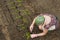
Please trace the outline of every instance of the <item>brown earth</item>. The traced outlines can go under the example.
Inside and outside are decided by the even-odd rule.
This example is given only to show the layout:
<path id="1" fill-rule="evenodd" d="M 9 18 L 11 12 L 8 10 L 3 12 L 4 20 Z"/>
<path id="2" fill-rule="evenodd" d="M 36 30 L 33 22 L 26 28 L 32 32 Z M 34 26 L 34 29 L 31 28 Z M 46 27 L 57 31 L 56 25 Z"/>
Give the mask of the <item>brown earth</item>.
<path id="1" fill-rule="evenodd" d="M 47 35 L 43 37 L 34 38 L 34 39 L 32 39 L 29 37 L 30 32 L 29 32 L 29 29 L 28 29 L 31 23 L 31 24 L 33 19 L 36 16 L 39 15 L 40 13 L 50 13 L 50 14 L 53 14 L 58 17 L 59 20 L 60 20 L 60 0 L 0 0 L 0 40 L 60 40 L 60 29 L 58 29 L 56 31 L 52 31 L 48 33 Z M 38 28 L 36 28 L 34 29 L 34 33 L 39 33 L 39 30 L 37 30 Z M 36 29 L 36 30 L 35 30 Z M 35 32 L 36 31 L 36 32 Z"/>

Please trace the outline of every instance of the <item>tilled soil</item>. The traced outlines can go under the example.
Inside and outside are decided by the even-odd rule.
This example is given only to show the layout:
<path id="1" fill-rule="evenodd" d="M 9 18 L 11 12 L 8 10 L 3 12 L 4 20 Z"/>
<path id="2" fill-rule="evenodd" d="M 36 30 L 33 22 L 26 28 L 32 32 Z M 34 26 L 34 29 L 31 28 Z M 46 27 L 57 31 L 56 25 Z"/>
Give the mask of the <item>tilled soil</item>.
<path id="1" fill-rule="evenodd" d="M 30 31 L 29 33 L 29 27 L 32 22 L 33 18 L 41 13 L 49 13 L 54 15 L 57 16 L 58 20 L 60 20 L 60 0 L 0 0 L 0 40 L 56 40 L 60 40 L 60 28 L 54 31 L 49 31 L 47 35 L 42 37 L 38 37 L 33 39 L 30 38 L 29 35 Z M 38 29 L 35 25 L 35 28 L 33 32 L 34 33 L 38 33 L 42 31 L 38 30 Z M 27 34 L 28 34 L 28 35 L 27 36 Z"/>

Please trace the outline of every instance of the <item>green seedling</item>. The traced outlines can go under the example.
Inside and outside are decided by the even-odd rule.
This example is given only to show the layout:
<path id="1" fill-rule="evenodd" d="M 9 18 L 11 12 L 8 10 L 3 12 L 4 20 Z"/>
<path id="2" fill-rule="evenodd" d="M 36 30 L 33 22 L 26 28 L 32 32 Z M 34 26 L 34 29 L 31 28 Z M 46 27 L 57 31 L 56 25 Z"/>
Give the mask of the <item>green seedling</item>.
<path id="1" fill-rule="evenodd" d="M 18 25 L 17 29 L 21 31 L 26 29 L 26 28 L 23 24 L 19 24 L 21 25 Z"/>
<path id="2" fill-rule="evenodd" d="M 21 16 L 16 16 L 16 20 L 17 19 L 21 18 Z"/>
<path id="3" fill-rule="evenodd" d="M 28 32 L 26 32 L 26 39 L 29 40 L 30 38 L 30 33 Z"/>
<path id="4" fill-rule="evenodd" d="M 19 6 L 19 7 L 23 5 L 21 3 L 17 5 Z"/>
<path id="5" fill-rule="evenodd" d="M 23 12 L 25 13 L 23 14 L 29 15 L 30 13 L 31 12 L 27 9 L 26 8 Z"/>
<path id="6" fill-rule="evenodd" d="M 10 2 L 6 4 L 11 5 L 15 3 L 13 2 Z"/>
<path id="7" fill-rule="evenodd" d="M 30 11 L 27 9 L 23 9 L 25 10 L 20 10 L 20 12 L 21 12 L 25 15 L 30 15 Z"/>
<path id="8" fill-rule="evenodd" d="M 14 6 L 12 7 L 9 8 L 11 9 L 16 9 L 16 7 Z"/>
<path id="9" fill-rule="evenodd" d="M 15 0 L 18 2 L 22 2 L 22 0 Z"/>
<path id="10" fill-rule="evenodd" d="M 25 23 L 29 23 L 28 22 L 27 18 L 23 18 L 23 22 Z"/>
<path id="11" fill-rule="evenodd" d="M 15 12 L 18 13 L 20 11 L 16 9 Z"/>

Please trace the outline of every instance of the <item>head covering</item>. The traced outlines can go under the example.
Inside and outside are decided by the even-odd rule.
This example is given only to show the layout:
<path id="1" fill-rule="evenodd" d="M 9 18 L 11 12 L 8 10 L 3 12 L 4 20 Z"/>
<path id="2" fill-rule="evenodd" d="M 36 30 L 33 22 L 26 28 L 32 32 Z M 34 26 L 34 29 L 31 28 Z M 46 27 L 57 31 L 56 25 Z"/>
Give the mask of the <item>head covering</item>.
<path id="1" fill-rule="evenodd" d="M 36 25 L 38 25 L 43 24 L 45 20 L 44 16 L 37 16 L 36 20 L 35 21 Z"/>

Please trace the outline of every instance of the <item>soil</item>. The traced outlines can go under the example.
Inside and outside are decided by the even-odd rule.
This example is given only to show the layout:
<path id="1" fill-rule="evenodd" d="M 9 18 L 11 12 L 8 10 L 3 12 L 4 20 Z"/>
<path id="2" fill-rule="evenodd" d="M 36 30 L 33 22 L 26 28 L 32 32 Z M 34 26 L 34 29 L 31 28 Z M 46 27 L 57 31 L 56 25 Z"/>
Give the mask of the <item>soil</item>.
<path id="1" fill-rule="evenodd" d="M 55 15 L 58 19 L 59 21 L 60 19 L 60 0 L 0 0 L 0 40 L 60 40 L 60 28 L 54 31 L 49 31 L 47 35 L 42 37 L 38 37 L 33 39 L 29 37 L 30 33 L 29 31 L 29 27 L 32 22 L 34 17 L 35 17 L 41 13 L 49 13 Z M 35 25 L 35 28 L 33 32 L 34 33 L 38 33 L 43 31 L 40 31 Z"/>

